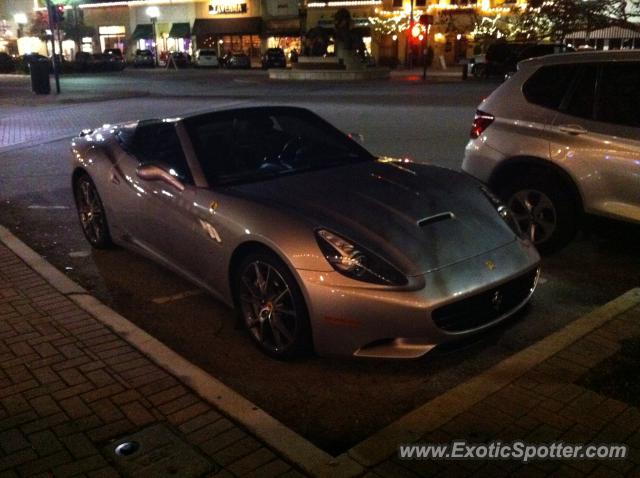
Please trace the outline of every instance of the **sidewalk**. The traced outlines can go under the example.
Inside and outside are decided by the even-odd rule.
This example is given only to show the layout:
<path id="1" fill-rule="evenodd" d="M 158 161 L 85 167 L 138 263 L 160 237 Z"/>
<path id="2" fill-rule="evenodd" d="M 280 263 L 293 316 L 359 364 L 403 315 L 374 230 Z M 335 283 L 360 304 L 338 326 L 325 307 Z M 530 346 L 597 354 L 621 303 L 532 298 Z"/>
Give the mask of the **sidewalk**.
<path id="1" fill-rule="evenodd" d="M 632 290 L 427 403 L 333 459 L 209 376 L 203 373 L 103 305 L 0 227 L 0 478 L 25 476 L 88 477 L 130 476 L 303 477 L 303 469 L 315 476 L 339 477 L 494 476 L 640 476 L 640 411 L 636 407 L 587 389 L 581 379 L 619 351 L 621 340 L 640 336 L 640 288 Z M 398 445 L 416 443 L 449 443 L 457 438 L 476 443 L 521 440 L 536 444 L 563 441 L 569 443 L 622 443 L 629 446 L 630 457 L 617 461 L 536 461 L 525 465 L 516 461 L 409 461 L 397 459 Z M 115 447 L 126 442 L 136 442 L 140 448 L 128 457 L 115 454 Z"/>
<path id="2" fill-rule="evenodd" d="M 180 476 L 254 476 L 258 477 L 279 476 L 293 477 L 302 475 L 246 431 L 222 415 L 174 376 L 165 371 L 54 288 L 5 246 L 0 243 L 0 476 L 6 477 L 39 475 L 63 477 L 81 474 L 91 477 L 119 476 L 118 471 L 139 476 L 157 476 L 162 473 Z M 141 446 L 136 458 L 120 458 L 117 463 L 106 461 L 117 444 L 143 430 L 149 430 L 133 437 Z"/>
<path id="3" fill-rule="evenodd" d="M 621 401 L 598 394 L 582 385 L 583 378 L 619 351 L 621 342 L 630 338 L 640 339 L 640 288 L 636 288 L 535 344 L 517 353 L 485 372 L 441 395 L 355 447 L 348 453 L 371 471 L 367 478 L 398 476 L 445 476 L 466 477 L 485 476 L 578 477 L 582 476 L 597 477 L 640 476 L 640 409 Z M 402 444 L 444 444 L 461 439 L 474 443 L 486 443 L 496 440 L 506 443 L 521 440 L 533 444 L 560 442 L 575 444 L 627 444 L 630 454 L 625 460 L 535 461 L 525 464 L 513 460 L 477 461 L 408 461 L 397 458 L 397 445 Z M 638 381 L 637 371 L 623 377 L 630 381 Z M 640 359 L 636 348 L 636 364 Z"/>

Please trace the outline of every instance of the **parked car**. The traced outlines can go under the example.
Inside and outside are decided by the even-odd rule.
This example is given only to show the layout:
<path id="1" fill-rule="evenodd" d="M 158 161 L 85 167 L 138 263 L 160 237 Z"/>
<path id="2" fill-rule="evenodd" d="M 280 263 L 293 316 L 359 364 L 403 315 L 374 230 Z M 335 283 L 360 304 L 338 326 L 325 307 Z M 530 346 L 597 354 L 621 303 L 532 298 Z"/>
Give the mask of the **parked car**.
<path id="1" fill-rule="evenodd" d="M 111 64 L 109 56 L 103 53 L 97 53 L 93 55 L 93 65 L 94 71 L 99 71 L 101 72 L 110 70 L 112 65 Z"/>
<path id="2" fill-rule="evenodd" d="M 462 168 L 492 187 L 506 203 L 523 229 L 542 252 L 551 252 L 565 245 L 574 236 L 584 213 L 599 215 L 640 223 L 640 51 L 617 51 L 580 52 L 542 57 L 520 63 L 517 72 L 478 106 Z"/>
<path id="3" fill-rule="evenodd" d="M 251 69 L 251 61 L 249 56 L 244 53 L 233 53 L 227 54 L 224 58 L 224 67 L 231 69 Z"/>
<path id="4" fill-rule="evenodd" d="M 126 61 L 121 50 L 117 48 L 111 49 L 105 49 L 104 54 L 108 64 L 107 67 L 110 70 L 115 70 L 119 71 L 123 70 L 126 66 Z"/>
<path id="5" fill-rule="evenodd" d="M 283 49 L 279 48 L 270 48 L 262 55 L 261 62 L 263 69 L 272 68 L 286 68 L 286 57 Z"/>
<path id="6" fill-rule="evenodd" d="M 14 61 L 13 57 L 8 54 L 4 52 L 0 52 L 0 73 L 11 73 L 15 71 L 16 67 L 15 61 Z"/>
<path id="7" fill-rule="evenodd" d="M 151 50 L 145 49 L 138 49 L 135 54 L 134 61 L 134 67 L 138 68 L 141 67 L 155 67 L 155 58 Z"/>
<path id="8" fill-rule="evenodd" d="M 516 71 L 516 65 L 523 60 L 551 54 L 555 54 L 573 51 L 576 50 L 563 44 L 547 43 L 519 42 L 508 42 L 504 41 L 494 43 L 489 46 L 485 54 L 475 56 L 471 61 L 470 65 L 472 74 L 477 78 L 498 77 L 502 78 Z"/>
<path id="9" fill-rule="evenodd" d="M 198 49 L 195 53 L 195 57 L 194 66 L 199 68 L 212 67 L 219 67 L 220 64 L 216 50 L 206 49 Z"/>
<path id="10" fill-rule="evenodd" d="M 190 66 L 190 58 L 188 54 L 184 52 L 169 52 L 169 56 L 177 68 L 186 68 Z"/>
<path id="11" fill-rule="evenodd" d="M 74 63 L 74 70 L 80 72 L 94 71 L 97 69 L 95 63 L 94 59 L 93 54 L 86 52 L 77 52 L 75 56 Z"/>
<path id="12" fill-rule="evenodd" d="M 124 69 L 124 62 L 125 61 L 106 53 L 98 53 L 94 54 L 86 52 L 77 52 L 74 61 L 70 64 L 72 71 L 81 72 L 94 72 L 117 71 Z"/>
<path id="13" fill-rule="evenodd" d="M 149 120 L 88 130 L 72 140 L 72 183 L 81 227 L 89 243 L 98 249 L 118 244 L 143 254 L 180 273 L 234 308 L 249 335 L 265 353 L 283 359 L 315 350 L 318 354 L 405 358 L 421 356 L 440 343 L 474 335 L 510 317 L 527 303 L 535 288 L 539 272 L 539 256 L 533 245 L 521 236 L 508 211 L 486 187 L 468 175 L 435 166 L 376 157 L 339 130 L 308 110 L 290 107 L 257 107 L 206 112 L 177 119 Z"/>

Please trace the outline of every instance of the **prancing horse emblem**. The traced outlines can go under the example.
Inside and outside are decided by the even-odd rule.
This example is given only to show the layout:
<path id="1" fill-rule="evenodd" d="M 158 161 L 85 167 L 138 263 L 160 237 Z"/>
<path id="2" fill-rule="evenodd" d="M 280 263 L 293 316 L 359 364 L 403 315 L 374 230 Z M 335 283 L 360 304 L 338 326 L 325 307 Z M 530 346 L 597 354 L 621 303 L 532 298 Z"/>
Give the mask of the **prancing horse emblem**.
<path id="1" fill-rule="evenodd" d="M 493 294 L 491 301 L 492 306 L 494 310 L 499 311 L 501 307 L 503 298 L 502 293 L 498 290 L 496 290 Z"/>
<path id="2" fill-rule="evenodd" d="M 486 265 L 487 269 L 491 271 L 495 269 L 496 268 L 496 264 L 491 260 L 488 260 L 485 263 L 485 267 Z"/>

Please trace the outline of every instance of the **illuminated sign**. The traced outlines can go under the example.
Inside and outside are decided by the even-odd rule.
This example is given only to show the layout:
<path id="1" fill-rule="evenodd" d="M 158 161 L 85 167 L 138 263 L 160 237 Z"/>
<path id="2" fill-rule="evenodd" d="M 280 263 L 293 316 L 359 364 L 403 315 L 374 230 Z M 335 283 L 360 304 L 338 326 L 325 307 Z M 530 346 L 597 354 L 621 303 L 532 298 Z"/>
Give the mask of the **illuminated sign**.
<path id="1" fill-rule="evenodd" d="M 99 34 L 102 35 L 124 35 L 125 33 L 125 27 L 123 26 L 100 26 L 99 29 Z"/>
<path id="2" fill-rule="evenodd" d="M 247 13 L 247 3 L 234 3 L 236 1 L 212 0 L 209 5 L 209 13 L 213 15 L 218 14 L 234 14 Z"/>

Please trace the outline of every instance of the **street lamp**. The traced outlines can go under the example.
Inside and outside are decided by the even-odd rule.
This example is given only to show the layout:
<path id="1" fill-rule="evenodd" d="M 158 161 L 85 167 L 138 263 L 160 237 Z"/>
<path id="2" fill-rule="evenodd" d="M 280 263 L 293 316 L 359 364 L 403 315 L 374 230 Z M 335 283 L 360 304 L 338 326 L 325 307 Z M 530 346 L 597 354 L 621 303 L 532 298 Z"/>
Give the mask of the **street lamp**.
<path id="1" fill-rule="evenodd" d="M 27 17 L 25 13 L 18 13 L 14 14 L 14 20 L 17 25 L 18 25 L 17 32 L 17 38 L 21 38 L 23 32 L 23 28 L 27 23 L 28 22 Z"/>
<path id="2" fill-rule="evenodd" d="M 157 19 L 160 15 L 159 7 L 155 6 L 151 6 L 146 9 L 146 15 L 150 18 L 152 25 L 153 33 L 153 37 L 155 57 L 155 66 L 159 66 L 158 55 L 158 50 L 156 28 L 156 23 Z"/>

